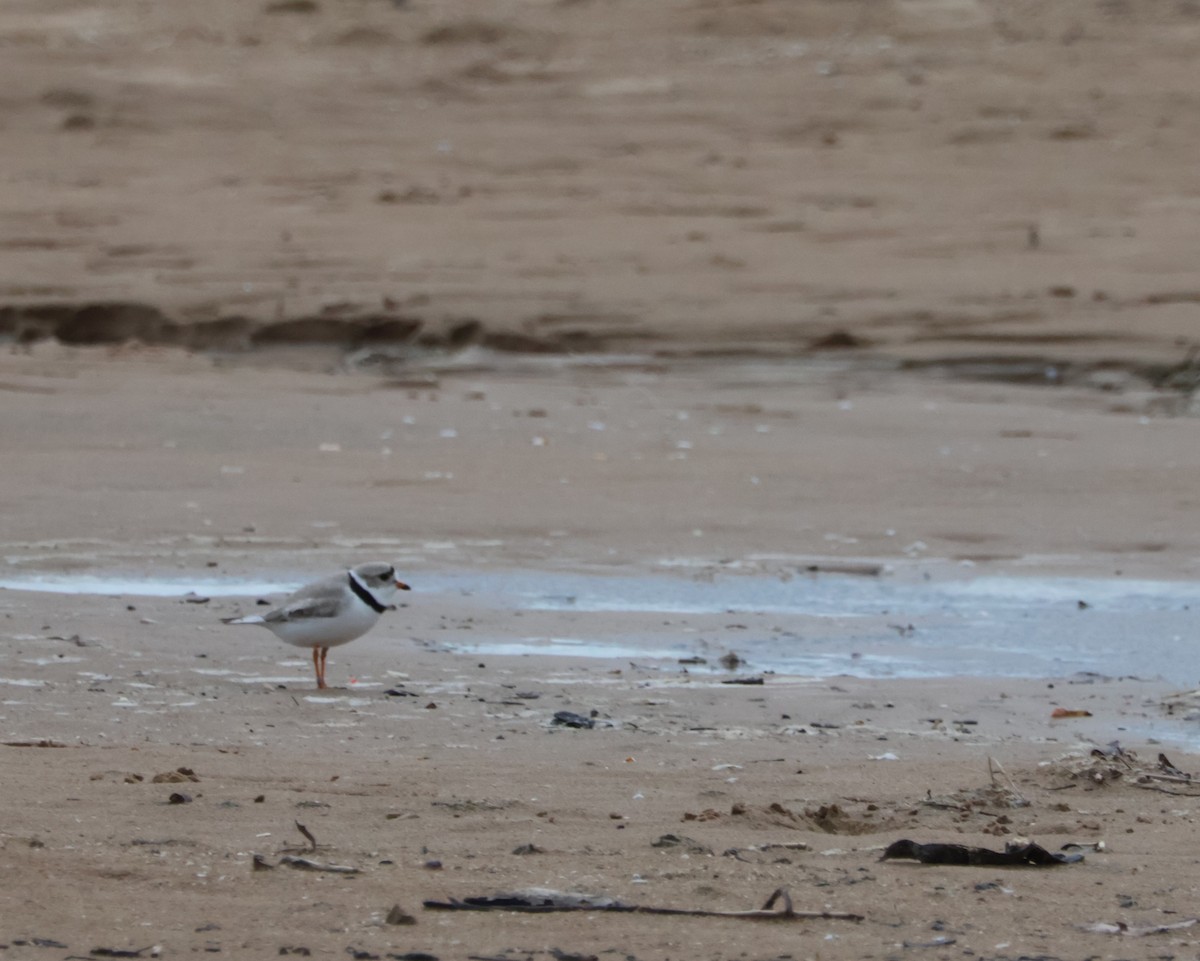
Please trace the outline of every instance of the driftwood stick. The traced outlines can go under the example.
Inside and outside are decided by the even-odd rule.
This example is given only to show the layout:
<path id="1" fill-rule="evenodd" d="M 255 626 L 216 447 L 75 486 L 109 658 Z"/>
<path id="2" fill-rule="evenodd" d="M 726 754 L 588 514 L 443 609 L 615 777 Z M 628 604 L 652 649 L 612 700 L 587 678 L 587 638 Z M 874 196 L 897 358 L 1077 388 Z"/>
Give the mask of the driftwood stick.
<path id="1" fill-rule="evenodd" d="M 1161 781 L 1185 784 L 1192 784 L 1200 788 L 1200 784 L 1197 784 L 1190 776 L 1159 773 L 1145 771 L 1138 774 L 1138 780 L 1150 780 Z"/>
<path id="2" fill-rule="evenodd" d="M 760 910 L 732 911 L 661 907 L 610 903 L 597 905 L 577 904 L 546 904 L 520 903 L 510 896 L 493 902 L 486 899 L 463 901 L 451 898 L 447 901 L 423 901 L 423 908 L 430 910 L 489 911 L 499 910 L 526 913 L 585 912 L 601 912 L 680 916 L 725 918 L 776 921 L 805 920 L 836 920 L 863 921 L 865 916 L 849 912 L 813 911 L 795 911 L 786 888 L 775 889 Z M 772 910 L 779 900 L 783 901 L 781 910 Z"/>

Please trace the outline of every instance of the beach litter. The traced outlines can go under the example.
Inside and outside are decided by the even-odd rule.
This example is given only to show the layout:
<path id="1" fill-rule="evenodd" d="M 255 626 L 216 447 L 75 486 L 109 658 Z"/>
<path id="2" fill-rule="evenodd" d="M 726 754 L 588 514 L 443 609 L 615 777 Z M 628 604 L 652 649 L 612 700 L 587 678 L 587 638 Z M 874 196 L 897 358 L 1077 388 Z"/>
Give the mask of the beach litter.
<path id="1" fill-rule="evenodd" d="M 907 839 L 892 842 L 878 860 L 909 859 L 916 860 L 924 864 L 1001 866 L 1024 867 L 1048 867 L 1083 862 L 1083 855 L 1078 853 L 1065 854 L 1049 851 L 1034 842 L 1006 844 L 1003 851 L 958 844 L 936 843 L 920 843 Z"/>
<path id="2" fill-rule="evenodd" d="M 551 723 L 554 725 L 578 729 L 594 729 L 596 721 L 593 718 L 584 716 L 573 712 L 563 710 L 555 713 Z"/>

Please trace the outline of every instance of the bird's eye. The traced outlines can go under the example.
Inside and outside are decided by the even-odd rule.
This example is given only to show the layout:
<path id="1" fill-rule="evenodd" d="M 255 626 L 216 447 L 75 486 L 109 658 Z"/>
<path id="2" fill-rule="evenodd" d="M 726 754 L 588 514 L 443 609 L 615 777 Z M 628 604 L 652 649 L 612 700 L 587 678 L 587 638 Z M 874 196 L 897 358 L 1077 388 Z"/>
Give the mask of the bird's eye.
<path id="1" fill-rule="evenodd" d="M 395 575 L 395 569 L 390 567 L 380 575 L 381 579 L 385 581 L 392 580 Z"/>

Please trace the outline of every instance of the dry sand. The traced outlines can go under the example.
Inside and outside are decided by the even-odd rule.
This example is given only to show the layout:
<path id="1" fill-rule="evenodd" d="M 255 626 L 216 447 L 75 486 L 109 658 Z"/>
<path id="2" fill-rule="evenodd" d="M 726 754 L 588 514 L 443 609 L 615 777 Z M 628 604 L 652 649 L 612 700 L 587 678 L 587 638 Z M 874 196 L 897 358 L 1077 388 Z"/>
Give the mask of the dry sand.
<path id="1" fill-rule="evenodd" d="M 54 3 L 9 2 L 0 13 L 6 179 L 0 186 L 0 333 L 16 345 L 0 359 L 2 577 L 289 581 L 374 557 L 395 560 L 416 590 L 372 634 L 331 655 L 332 690 L 316 695 L 306 659 L 267 635 L 218 623 L 256 599 L 0 591 L 0 952 L 6 958 L 139 956 L 736 959 L 1195 957 L 1196 928 L 1132 936 L 1081 930 L 1094 922 L 1171 925 L 1197 912 L 1196 791 L 1181 781 L 1136 779 L 1163 752 L 1183 771 L 1200 770 L 1193 717 L 1191 640 L 1151 614 L 1129 645 L 1179 652 L 1170 677 L 958 677 L 912 680 L 765 675 L 763 685 L 727 685 L 725 673 L 666 661 L 471 652 L 536 636 L 679 635 L 710 653 L 751 648 L 761 619 L 523 609 L 421 588 L 446 573 L 528 571 L 788 580 L 800 597 L 814 577 L 1063 576 L 1193 582 L 1200 571 L 1193 230 L 1200 188 L 1195 60 L 1200 20 L 1191 4 L 574 0 L 502 3 Z M 799 910 L 860 913 L 865 920 L 766 921 L 626 914 L 437 913 L 421 902 L 537 887 L 615 897 L 631 904 L 731 911 L 756 908 L 783 885 Z M 929 866 L 877 860 L 886 844 L 903 837 L 994 847 L 1023 836 L 1048 847 L 1105 842 L 1081 863 L 1045 869 Z M 253 868 L 293 853 L 358 874 Z M 592 730 L 553 725 L 560 710 L 596 716 Z M 1115 739 L 1138 758 L 1090 757 Z M 386 922 L 397 904 L 416 924 Z"/>

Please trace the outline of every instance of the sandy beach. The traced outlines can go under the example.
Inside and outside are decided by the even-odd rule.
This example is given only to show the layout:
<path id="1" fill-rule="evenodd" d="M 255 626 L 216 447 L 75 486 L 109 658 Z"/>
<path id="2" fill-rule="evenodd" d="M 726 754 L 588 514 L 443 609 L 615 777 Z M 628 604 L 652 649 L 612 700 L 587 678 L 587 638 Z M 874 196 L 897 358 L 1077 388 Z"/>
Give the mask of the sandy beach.
<path id="1" fill-rule="evenodd" d="M 86 956 L 93 949 L 331 956 L 734 958 L 942 956 L 1105 956 L 1124 935 L 1080 931 L 1086 924 L 1162 925 L 1193 916 L 1194 790 L 1187 782 L 1142 780 L 1161 750 L 1183 772 L 1200 765 L 1190 687 L 1196 535 L 1184 509 L 1197 453 L 1194 420 L 1115 411 L 1110 392 L 938 382 L 855 370 L 748 386 L 737 365 L 596 368 L 443 371 L 419 390 L 370 375 L 237 366 L 166 352 L 117 356 L 47 344 L 0 360 L 6 393 L 4 656 L 4 942 L 11 957 Z M 220 624 L 312 576 L 374 556 L 392 559 L 415 589 L 370 635 L 330 655 L 331 690 L 316 692 L 307 656 L 263 631 Z M 781 885 L 801 911 L 849 912 L 865 919 L 769 921 L 628 914 L 436 913 L 422 903 L 541 888 L 649 906 L 731 911 L 756 909 Z M 1024 837 L 1048 848 L 1102 842 L 1082 863 L 1048 868 L 945 867 L 876 859 L 899 837 L 991 847 Z M 974 620 L 929 604 L 928 584 L 977 585 L 994 578 L 1010 583 L 1084 585 L 1087 596 L 1044 599 L 1036 612 L 990 605 L 998 647 L 977 646 Z M 1123 581 L 1170 589 L 1131 613 L 1100 590 Z M 358 870 L 354 875 L 253 867 L 255 854 L 276 866 L 285 855 Z M 861 598 L 862 584 L 889 588 L 886 606 L 827 610 L 825 597 Z M 802 651 L 817 673 L 764 673 L 761 659 Z M 1146 936 L 1160 951 L 1190 951 L 1187 928 Z M 1106 671 L 1131 645 L 1160 670 Z M 1040 675 L 1062 640 L 1067 674 Z M 1137 760 L 1089 758 L 1116 741 Z M 591 730 L 555 724 L 561 710 L 592 720 Z M 942 677 L 885 676 L 911 663 Z M 385 922 L 395 904 L 416 926 Z M 746 661 L 729 671 L 717 659 L 731 651 Z"/>
<path id="2" fill-rule="evenodd" d="M 895 0 L 891 3 L 579 0 L 98 4 L 60 0 L 0 10 L 6 176 L 0 186 L 0 813 L 0 954 L 9 959 L 232 956 L 534 961 L 1195 957 L 1200 950 L 1195 851 L 1200 769 L 1198 444 L 1194 224 L 1200 185 L 1194 68 L 1200 21 L 1191 6 Z M 261 610 L 307 580 L 376 558 L 393 563 L 412 588 L 370 634 L 330 653 L 328 690 L 316 691 L 308 653 L 220 619 Z M 1045 866 L 879 860 L 900 839 L 991 849 L 1031 843 L 1070 862 Z M 578 911 L 440 910 L 428 905 L 511 894 L 585 897 Z M 718 916 L 757 911 L 784 887 L 796 916 Z"/>

